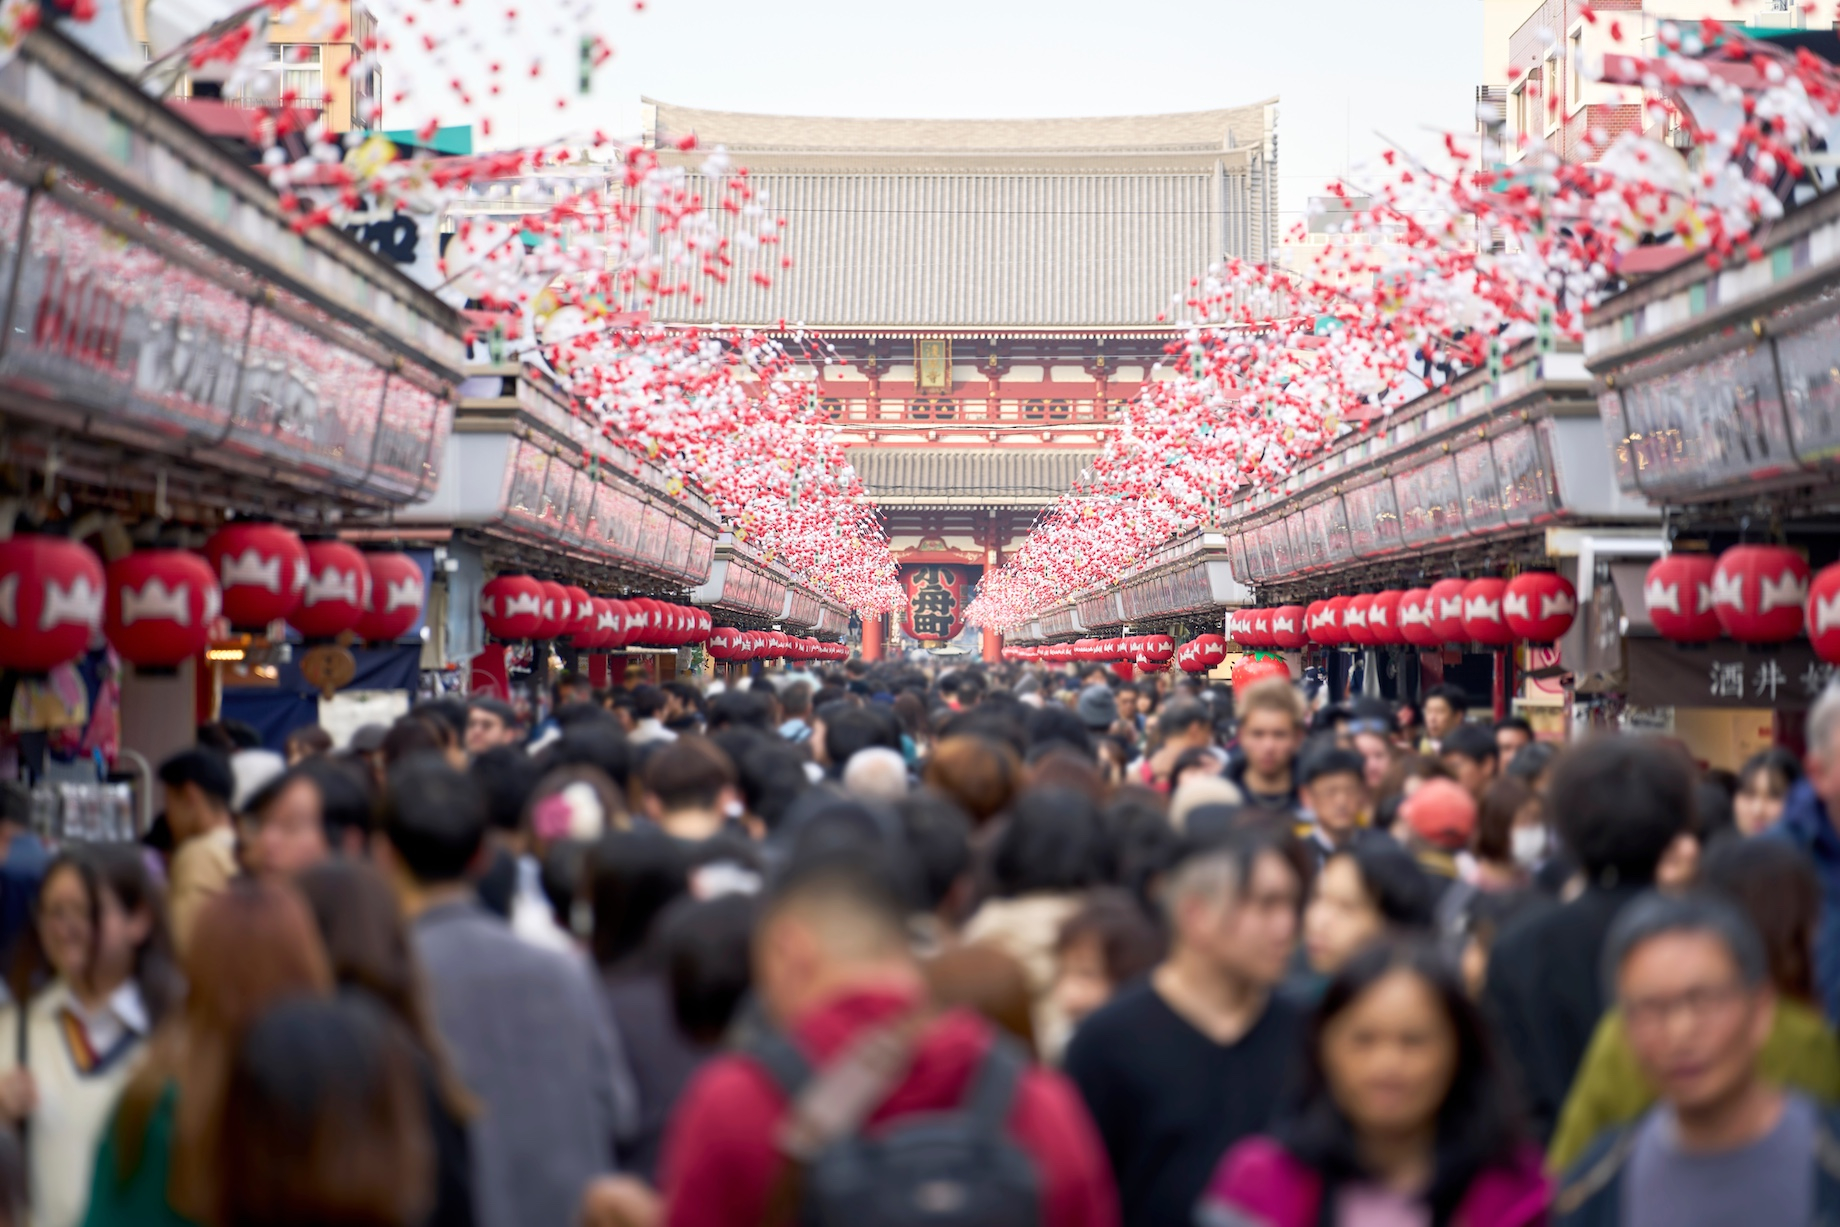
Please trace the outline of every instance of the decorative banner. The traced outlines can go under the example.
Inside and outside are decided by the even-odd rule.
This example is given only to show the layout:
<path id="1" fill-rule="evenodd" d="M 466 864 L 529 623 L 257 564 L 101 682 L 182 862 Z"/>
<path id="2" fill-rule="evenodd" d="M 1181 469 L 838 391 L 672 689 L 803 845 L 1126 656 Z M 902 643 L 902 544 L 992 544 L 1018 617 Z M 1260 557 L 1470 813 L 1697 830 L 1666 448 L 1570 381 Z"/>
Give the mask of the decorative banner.
<path id="1" fill-rule="evenodd" d="M 899 582 L 908 599 L 904 630 L 912 638 L 928 643 L 952 640 L 964 629 L 964 613 L 983 567 L 954 564 L 921 563 L 903 565 L 899 572 Z"/>

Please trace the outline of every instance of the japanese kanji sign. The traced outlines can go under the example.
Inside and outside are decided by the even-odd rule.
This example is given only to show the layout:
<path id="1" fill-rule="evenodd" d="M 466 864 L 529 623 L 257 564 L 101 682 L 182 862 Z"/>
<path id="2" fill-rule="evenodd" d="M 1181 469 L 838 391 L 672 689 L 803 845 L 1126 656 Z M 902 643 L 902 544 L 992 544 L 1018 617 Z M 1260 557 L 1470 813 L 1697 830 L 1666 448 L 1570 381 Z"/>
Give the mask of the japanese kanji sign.
<path id="1" fill-rule="evenodd" d="M 981 568 L 954 564 L 919 563 L 901 566 L 900 581 L 908 599 L 904 630 L 908 635 L 923 642 L 947 641 L 956 637 L 964 627 L 963 613 Z"/>
<path id="2" fill-rule="evenodd" d="M 1806 710 L 1835 676 L 1835 666 L 1820 661 L 1804 640 L 1763 649 L 1750 649 L 1723 640 L 1703 647 L 1690 647 L 1642 637 L 1630 637 L 1626 643 L 1629 702 L 1647 706 L 1713 707 Z"/>

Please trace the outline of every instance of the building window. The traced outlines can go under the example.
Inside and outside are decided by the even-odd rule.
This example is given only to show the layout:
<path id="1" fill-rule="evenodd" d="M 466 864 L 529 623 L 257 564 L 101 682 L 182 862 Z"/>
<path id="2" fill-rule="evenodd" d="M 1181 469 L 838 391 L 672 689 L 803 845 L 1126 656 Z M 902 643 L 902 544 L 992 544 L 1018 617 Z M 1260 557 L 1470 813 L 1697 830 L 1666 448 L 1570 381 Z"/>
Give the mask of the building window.
<path id="1" fill-rule="evenodd" d="M 268 57 L 271 65 L 254 84 L 246 87 L 242 97 L 247 102 L 274 105 L 287 97 L 294 105 L 311 106 L 323 105 L 325 98 L 324 81 L 322 69 L 322 47 L 311 44 L 269 44 Z"/>
<path id="2" fill-rule="evenodd" d="M 1583 61 L 1583 27 L 1581 23 L 1571 31 L 1567 41 L 1567 55 L 1564 71 L 1566 82 L 1566 110 L 1568 114 L 1582 106 L 1584 102 L 1581 69 Z"/>
<path id="3" fill-rule="evenodd" d="M 1559 77 L 1556 51 L 1545 58 L 1542 73 L 1544 88 L 1542 102 L 1546 118 L 1543 130 L 1549 135 L 1557 129 L 1563 116 L 1564 100 L 1564 87 Z"/>

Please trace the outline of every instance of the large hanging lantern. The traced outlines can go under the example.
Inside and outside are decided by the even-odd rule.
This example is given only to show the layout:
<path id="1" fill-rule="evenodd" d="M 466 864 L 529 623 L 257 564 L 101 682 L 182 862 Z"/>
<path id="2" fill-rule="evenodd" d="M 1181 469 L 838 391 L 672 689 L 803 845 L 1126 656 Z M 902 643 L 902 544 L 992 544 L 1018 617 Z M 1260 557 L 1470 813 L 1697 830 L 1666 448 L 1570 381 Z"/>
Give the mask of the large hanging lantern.
<path id="1" fill-rule="evenodd" d="M 1246 630 L 1250 610 L 1241 608 L 1233 611 L 1228 616 L 1226 622 L 1226 634 L 1235 643 L 1244 646 L 1243 637 Z"/>
<path id="2" fill-rule="evenodd" d="M 1470 636 L 1464 622 L 1464 593 L 1468 582 L 1461 579 L 1444 579 L 1436 582 L 1429 588 L 1429 601 L 1431 613 L 1431 627 L 1436 636 L 1435 643 L 1444 644 L 1468 643 Z"/>
<path id="3" fill-rule="evenodd" d="M 622 650 L 628 642 L 629 605 L 621 599 L 604 598 L 598 617 L 602 630 L 597 647 L 612 650 Z"/>
<path id="4" fill-rule="evenodd" d="M 1369 613 L 1372 603 L 1372 594 L 1363 593 L 1351 596 L 1342 616 L 1345 641 L 1361 647 L 1373 646 L 1373 641 L 1368 622 Z"/>
<path id="5" fill-rule="evenodd" d="M 1472 581 L 1465 586 L 1463 592 L 1464 611 L 1463 620 L 1464 632 L 1469 640 L 1490 647 L 1506 647 L 1512 643 L 1514 635 L 1507 623 L 1502 606 L 1507 583 L 1498 577 L 1484 577 Z"/>
<path id="6" fill-rule="evenodd" d="M 1297 605 L 1287 605 L 1273 609 L 1269 623 L 1271 645 L 1276 648 L 1289 651 L 1299 650 L 1308 645 L 1309 637 L 1305 623 L 1306 613 L 1305 607 Z"/>
<path id="7" fill-rule="evenodd" d="M 523 574 L 501 574 L 486 583 L 481 589 L 480 608 L 485 631 L 494 639 L 506 641 L 534 639 L 543 625 L 542 607 L 544 596 L 540 583 L 531 576 Z"/>
<path id="8" fill-rule="evenodd" d="M 1368 606 L 1367 619 L 1369 642 L 1374 646 L 1383 647 L 1400 645 L 1406 643 L 1399 624 L 1399 612 L 1404 594 L 1398 590 L 1389 589 L 1373 595 Z"/>
<path id="9" fill-rule="evenodd" d="M 1742 643 L 1757 644 L 1784 642 L 1801 634 L 1810 576 L 1808 564 L 1798 553 L 1777 545 L 1744 545 L 1731 548 L 1720 556 L 1712 578 L 1712 607 L 1728 636 Z"/>
<path id="10" fill-rule="evenodd" d="M 1415 588 L 1404 591 L 1400 596 L 1397 618 L 1399 634 L 1406 644 L 1422 648 L 1437 647 L 1442 641 L 1434 625 L 1435 600 L 1427 589 Z"/>
<path id="11" fill-rule="evenodd" d="M 611 619 L 608 603 L 604 598 L 588 596 L 588 612 L 584 627 L 571 635 L 572 646 L 578 649 L 593 650 L 605 647 Z"/>
<path id="12" fill-rule="evenodd" d="M 355 628 L 360 638 L 370 642 L 391 642 L 407 634 L 419 618 L 425 603 L 425 583 L 422 569 L 413 557 L 401 552 L 375 552 L 364 555 L 370 575 L 370 591 L 366 607 Z"/>
<path id="13" fill-rule="evenodd" d="M 213 624 L 221 613 L 221 592 L 209 561 L 183 550 L 141 550 L 108 564 L 104 632 L 122 658 L 141 668 L 170 669 L 204 652 L 210 644 Z"/>
<path id="14" fill-rule="evenodd" d="M 1167 635 L 1151 635 L 1146 637 L 1137 661 L 1141 664 L 1147 662 L 1154 665 L 1163 665 L 1169 663 L 1173 658 L 1175 647 L 1173 638 Z"/>
<path id="15" fill-rule="evenodd" d="M 586 591 L 578 586 L 563 585 L 566 601 L 566 613 L 562 632 L 573 641 L 582 635 L 592 633 L 594 618 L 592 599 Z"/>
<path id="16" fill-rule="evenodd" d="M 1220 664 L 1227 656 L 1227 644 L 1225 639 L 1219 635 L 1210 633 L 1199 636 L 1190 643 L 1203 669 L 1210 669 Z"/>
<path id="17" fill-rule="evenodd" d="M 1348 603 L 1348 597 L 1336 596 L 1323 601 L 1312 634 L 1313 640 L 1325 646 L 1339 646 L 1347 641 L 1343 619 Z"/>
<path id="18" fill-rule="evenodd" d="M 1536 644 L 1553 644 L 1572 627 L 1577 611 L 1576 594 L 1572 584 L 1562 576 L 1550 571 L 1524 572 L 1508 582 L 1501 601 L 1502 612 L 1512 634 L 1517 638 Z"/>
<path id="19" fill-rule="evenodd" d="M 222 598 L 222 612 L 235 630 L 248 633 L 262 633 L 272 622 L 289 617 L 305 594 L 309 571 L 307 545 L 290 529 L 274 523 L 239 521 L 223 526 L 208 539 L 202 551 L 217 580 Z"/>
<path id="20" fill-rule="evenodd" d="M 692 612 L 695 618 L 691 642 L 696 643 L 706 643 L 714 629 L 712 616 L 707 610 L 697 609 Z"/>
<path id="21" fill-rule="evenodd" d="M 542 623 L 536 637 L 541 640 L 553 640 L 562 636 L 573 619 L 572 603 L 567 590 L 561 583 L 551 580 L 544 580 L 538 582 L 542 593 Z"/>
<path id="22" fill-rule="evenodd" d="M 1840 663 L 1840 563 L 1826 567 L 1815 575 L 1810 585 L 1805 617 L 1808 636 L 1815 651 L 1822 660 L 1829 663 Z"/>
<path id="23" fill-rule="evenodd" d="M 330 639 L 356 628 L 370 599 L 371 577 L 364 555 L 355 547 L 345 542 L 327 539 L 306 543 L 308 577 L 305 591 L 299 604 L 288 617 L 289 624 L 307 640 Z"/>
<path id="24" fill-rule="evenodd" d="M 86 545 L 65 538 L 34 534 L 17 534 L 0 545 L 0 629 L 0 667 L 33 674 L 45 673 L 82 655 L 102 626 L 106 578 L 101 560 Z"/>
<path id="25" fill-rule="evenodd" d="M 1645 576 L 1644 599 L 1649 618 L 1661 636 L 1674 642 L 1703 643 L 1719 638 L 1723 630 L 1713 604 L 1713 580 L 1719 561 L 1710 555 L 1673 553 L 1652 563 Z"/>

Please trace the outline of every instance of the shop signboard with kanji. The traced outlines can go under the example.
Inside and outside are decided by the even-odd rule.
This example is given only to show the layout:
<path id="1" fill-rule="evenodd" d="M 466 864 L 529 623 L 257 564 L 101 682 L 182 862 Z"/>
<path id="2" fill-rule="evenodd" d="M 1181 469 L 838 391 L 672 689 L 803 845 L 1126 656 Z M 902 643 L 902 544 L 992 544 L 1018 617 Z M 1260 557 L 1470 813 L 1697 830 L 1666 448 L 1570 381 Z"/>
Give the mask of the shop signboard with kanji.
<path id="1" fill-rule="evenodd" d="M 918 563 L 901 566 L 900 581 L 908 600 L 904 628 L 909 636 L 924 643 L 945 642 L 954 639 L 964 628 L 964 611 L 971 599 L 973 589 L 982 571 L 982 567 L 956 564 Z"/>

